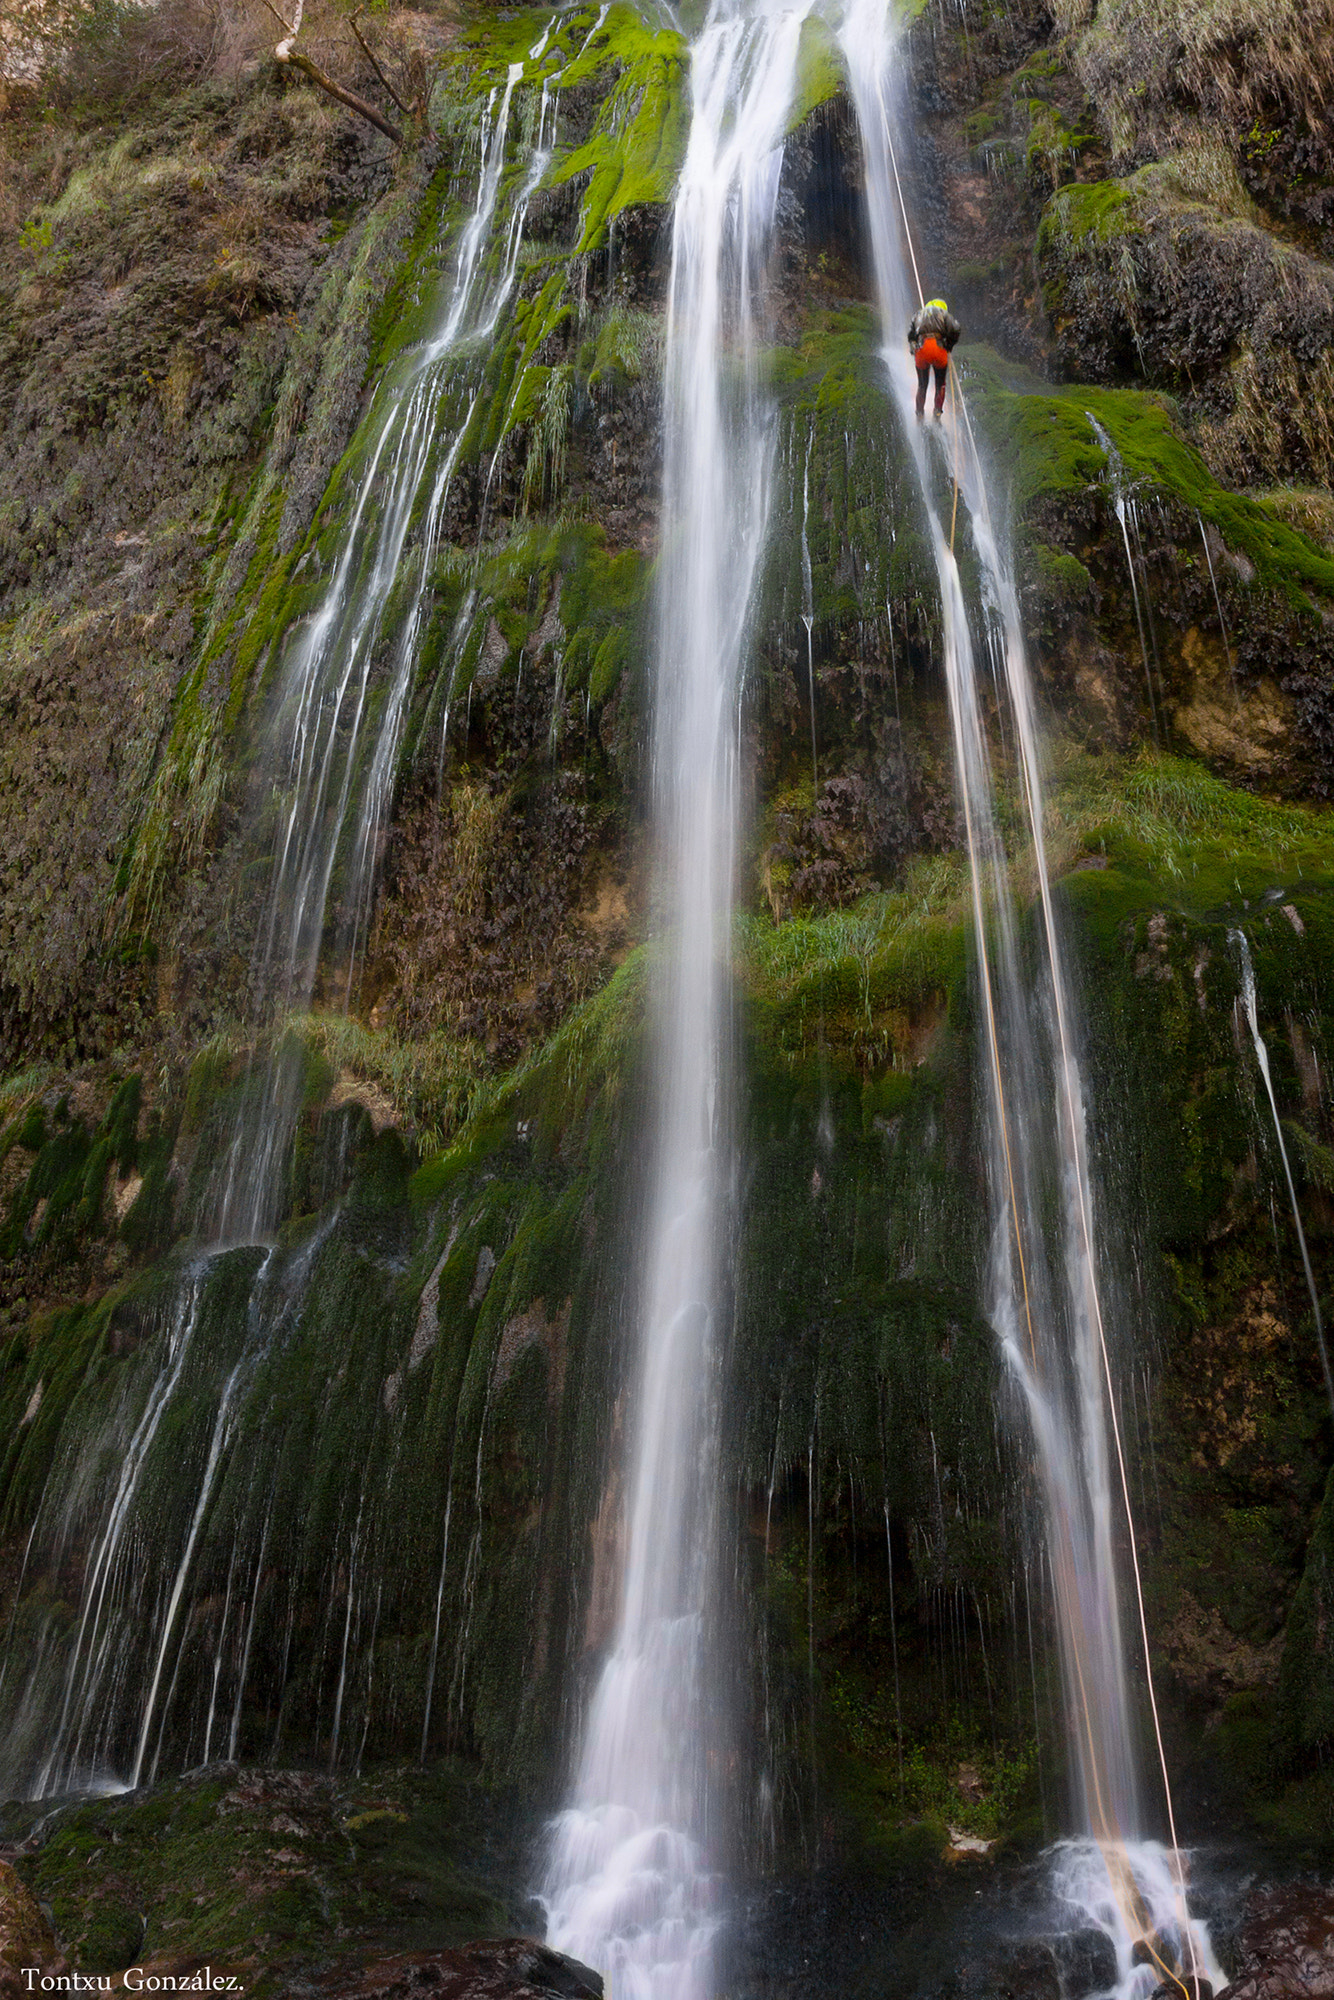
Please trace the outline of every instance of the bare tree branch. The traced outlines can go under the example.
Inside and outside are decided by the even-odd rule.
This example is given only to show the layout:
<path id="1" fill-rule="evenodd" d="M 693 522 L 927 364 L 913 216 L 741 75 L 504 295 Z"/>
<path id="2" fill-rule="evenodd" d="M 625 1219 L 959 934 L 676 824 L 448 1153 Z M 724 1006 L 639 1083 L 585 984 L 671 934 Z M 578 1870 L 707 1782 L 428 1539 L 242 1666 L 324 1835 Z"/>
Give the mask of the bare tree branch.
<path id="1" fill-rule="evenodd" d="M 297 0 L 293 22 L 289 29 L 286 22 L 281 23 L 287 30 L 286 38 L 275 47 L 275 58 L 280 64 L 297 69 L 327 94 L 364 118 L 401 148 L 404 137 L 400 129 L 382 116 L 372 105 L 325 74 L 310 57 L 294 49 L 303 16 L 304 0 Z M 271 12 L 278 12 L 270 0 L 264 0 Z"/>
<path id="2" fill-rule="evenodd" d="M 350 26 L 357 41 L 375 73 L 395 104 L 405 116 L 412 116 L 410 109 L 401 98 L 382 68 L 362 35 L 358 25 L 358 16 L 355 12 L 350 19 Z"/>

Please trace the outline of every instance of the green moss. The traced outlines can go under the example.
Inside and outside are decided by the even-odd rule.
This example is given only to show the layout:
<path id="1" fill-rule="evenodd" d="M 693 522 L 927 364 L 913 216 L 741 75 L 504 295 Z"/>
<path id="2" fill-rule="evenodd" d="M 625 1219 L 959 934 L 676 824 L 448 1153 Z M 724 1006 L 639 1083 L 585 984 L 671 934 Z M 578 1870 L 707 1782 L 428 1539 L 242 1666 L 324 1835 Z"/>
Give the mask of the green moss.
<path id="1" fill-rule="evenodd" d="M 452 177 L 449 167 L 441 167 L 431 179 L 403 255 L 370 320 L 367 337 L 372 369 L 384 368 L 403 348 L 427 335 L 439 311 L 438 293 L 442 284 L 449 282 L 448 253 L 453 247 L 446 224 L 451 207 Z"/>
<path id="2" fill-rule="evenodd" d="M 474 1100 L 469 1124 L 451 1149 L 424 1164 L 413 1177 L 411 1199 L 420 1210 L 439 1201 L 452 1182 L 475 1162 L 479 1147 L 493 1142 L 496 1129 L 512 1130 L 516 1117 L 531 1122 L 533 1143 L 544 1156 L 558 1151 L 570 1129 L 580 1127 L 591 1113 L 590 1158 L 596 1160 L 617 1119 L 643 1019 L 646 950 L 634 951 L 597 995 L 572 1010 L 553 1035 L 508 1073 L 481 1086 Z"/>
<path id="3" fill-rule="evenodd" d="M 797 54 L 796 79 L 787 130 L 789 134 L 795 132 L 819 107 L 839 94 L 843 88 L 843 60 L 833 29 L 821 14 L 809 13 L 802 22 Z"/>
<path id="4" fill-rule="evenodd" d="M 689 121 L 686 84 L 687 58 L 685 39 L 675 30 L 649 28 L 630 6 L 616 5 L 610 10 L 603 30 L 565 78 L 568 87 L 610 60 L 620 67 L 617 80 L 600 106 L 591 137 L 551 168 L 549 183 L 557 185 L 587 175 L 577 249 L 583 253 L 605 243 L 609 224 L 625 209 L 643 204 L 662 204 L 669 200 L 684 153 Z"/>
<path id="5" fill-rule="evenodd" d="M 661 321 L 657 315 L 627 307 L 615 301 L 598 324 L 591 353 L 586 360 L 589 388 L 618 390 L 626 384 L 639 380 L 656 349 L 661 331 Z"/>
<path id="6" fill-rule="evenodd" d="M 1322 1144 L 1302 1126 L 1290 1119 L 1283 1121 L 1291 1155 L 1304 1171 L 1312 1184 L 1326 1194 L 1334 1194 L 1334 1149 Z"/>
<path id="7" fill-rule="evenodd" d="M 295 1018 L 290 1027 L 322 1061 L 322 1074 L 332 1083 L 335 1070 L 348 1072 L 386 1094 L 405 1127 L 413 1131 L 424 1149 L 433 1151 L 463 1123 L 487 1068 L 482 1051 L 474 1044 L 443 1035 L 407 1044 L 385 1030 L 373 1030 L 350 1016 L 323 1014 Z"/>
<path id="8" fill-rule="evenodd" d="M 120 1225 L 120 1235 L 134 1256 L 146 1257 L 166 1249 L 172 1241 L 175 1209 L 175 1191 L 170 1177 L 168 1160 L 156 1159 L 147 1166 L 139 1191 Z"/>
<path id="9" fill-rule="evenodd" d="M 1121 180 L 1110 180 L 1094 183 L 1077 183 L 1058 189 L 1047 203 L 1038 226 L 1036 249 L 1039 258 L 1058 250 L 1077 252 L 1091 244 L 1106 245 L 1137 232 L 1141 226 L 1136 217 L 1132 197 Z"/>
<path id="10" fill-rule="evenodd" d="M 868 896 L 851 909 L 774 924 L 768 916 L 739 915 L 735 951 L 757 1037 L 790 1064 L 807 1061 L 817 1046 L 826 1046 L 864 1072 L 892 1066 L 907 1055 L 913 1020 L 965 978 L 967 927 L 962 875 L 953 856 L 948 863 L 919 864 L 910 870 L 905 889 Z"/>
<path id="11" fill-rule="evenodd" d="M 1244 902 L 1256 901 L 1279 879 L 1320 881 L 1334 875 L 1334 819 L 1328 810 L 1275 803 L 1229 785 L 1198 764 L 1145 751 L 1126 761 L 1068 756 L 1051 789 L 1051 804 L 1059 820 L 1053 844 L 1056 851 L 1096 853 L 1108 866 L 1064 876 L 1062 893 L 1080 906 L 1102 935 L 1111 937 L 1117 924 L 1149 908 L 1175 909 L 1199 917 L 1228 906 L 1240 917 Z"/>
<path id="12" fill-rule="evenodd" d="M 1064 608 L 1088 603 L 1093 593 L 1092 578 L 1083 563 L 1065 551 L 1043 542 L 1034 542 L 1027 553 L 1027 564 L 1033 580 L 1044 602 Z"/>
<path id="13" fill-rule="evenodd" d="M 795 345 L 773 349 L 761 359 L 790 446 L 781 456 L 763 579 L 762 616 L 770 622 L 795 626 L 805 610 L 804 526 L 815 618 L 833 626 L 883 620 L 887 601 L 938 604 L 934 566 L 922 521 L 917 476 L 885 388 L 882 345 L 873 314 L 856 309 L 810 314 Z"/>
<path id="14" fill-rule="evenodd" d="M 38 1153 L 46 1143 L 47 1133 L 43 1108 L 39 1103 L 33 1103 L 18 1126 L 16 1143 L 29 1152 Z"/>
<path id="15" fill-rule="evenodd" d="M 1197 450 L 1182 437 L 1167 400 L 1145 392 L 1078 387 L 1033 393 L 1008 387 L 1006 366 L 982 350 L 969 349 L 966 378 L 971 403 L 994 451 L 1010 469 L 1016 505 L 1022 518 L 1041 505 L 1059 505 L 1062 497 L 1106 483 L 1106 455 L 1090 423 L 1090 414 L 1101 423 L 1122 459 L 1127 477 L 1144 495 L 1164 495 L 1216 526 L 1227 544 L 1249 559 L 1261 587 L 1280 593 L 1296 609 L 1312 611 L 1311 593 L 1334 598 L 1334 560 L 1250 498 L 1229 492 L 1214 479 Z"/>
<path id="16" fill-rule="evenodd" d="M 142 1100 L 142 1084 L 139 1075 L 133 1073 L 118 1086 L 112 1097 L 99 1129 L 99 1136 L 107 1140 L 110 1155 L 124 1172 L 132 1171 L 137 1162 L 138 1124 Z"/>
<path id="17" fill-rule="evenodd" d="M 1029 100 L 1027 107 L 1029 126 L 1026 148 L 1026 165 L 1030 175 L 1040 174 L 1052 185 L 1059 188 L 1063 175 L 1074 172 L 1079 153 L 1093 141 L 1094 134 L 1070 126 L 1057 106 L 1035 97 Z M 1088 208 L 1082 208 L 1076 223 L 1063 216 L 1060 225 L 1087 230 L 1092 219 Z M 1093 226 L 1097 230 L 1113 219 L 1101 216 Z M 1098 240 L 1106 241 L 1106 236 L 1099 234 Z"/>
<path id="18" fill-rule="evenodd" d="M 44 1138 L 24 1182 L 13 1196 L 8 1218 L 0 1235 L 0 1256 L 12 1260 L 30 1247 L 40 1249 L 56 1243 L 65 1255 L 73 1250 L 72 1235 L 78 1224 L 80 1203 L 92 1203 L 91 1214 L 100 1208 L 101 1185 L 110 1155 L 104 1144 L 88 1184 L 91 1142 L 86 1126 L 80 1121 L 62 1124 L 57 1110 L 56 1130 Z"/>
<path id="19" fill-rule="evenodd" d="M 1326 1748 L 1334 1739 L 1334 1652 L 1330 1638 L 1334 1600 L 1334 1477 L 1332 1473 L 1307 1552 L 1301 1581 L 1287 1623 L 1278 1690 L 1277 1727 L 1280 1744 L 1289 1757 Z"/>
<path id="20" fill-rule="evenodd" d="M 184 1136 L 193 1137 L 202 1129 L 219 1094 L 234 1077 L 238 1052 L 230 1038 L 214 1038 L 201 1045 L 194 1054 L 187 1077 L 181 1119 L 181 1131 Z"/>
<path id="21" fill-rule="evenodd" d="M 244 1969 L 246 1991 L 269 1997 L 288 1990 L 292 1967 L 313 1957 L 335 1962 L 348 1937 L 397 1949 L 447 1948 L 473 1937 L 519 1928 L 500 1878 L 513 1842 L 502 1832 L 509 1799 L 483 1791 L 472 1771 L 455 1763 L 423 1772 L 392 1768 L 336 1788 L 328 1778 L 283 1773 L 222 1777 L 200 1774 L 133 1797 L 100 1800 L 58 1811 L 43 1827 L 40 1846 L 21 1864 L 29 1886 L 47 1904 L 73 1962 L 85 1975 L 117 1972 L 130 1962 L 163 1955 Z"/>

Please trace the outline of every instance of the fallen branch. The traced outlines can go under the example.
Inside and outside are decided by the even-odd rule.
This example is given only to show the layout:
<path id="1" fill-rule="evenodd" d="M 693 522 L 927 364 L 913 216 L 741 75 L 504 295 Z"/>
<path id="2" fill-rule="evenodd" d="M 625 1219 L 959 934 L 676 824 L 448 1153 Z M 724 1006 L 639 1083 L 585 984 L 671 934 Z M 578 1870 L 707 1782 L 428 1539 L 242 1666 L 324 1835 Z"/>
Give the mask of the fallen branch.
<path id="1" fill-rule="evenodd" d="M 367 120 L 397 145 L 403 146 L 403 133 L 399 128 L 385 118 L 370 104 L 323 73 L 310 58 L 301 53 L 281 54 L 281 44 L 277 59 L 300 71 L 328 95 L 344 104 Z"/>
<path id="2" fill-rule="evenodd" d="M 354 13 L 350 19 L 350 26 L 357 41 L 375 73 L 393 101 L 406 118 L 412 115 L 409 107 L 402 99 L 385 73 L 362 35 L 358 25 L 358 16 Z"/>
<path id="3" fill-rule="evenodd" d="M 403 145 L 403 135 L 399 128 L 385 118 L 370 104 L 326 75 L 310 57 L 294 48 L 302 21 L 304 0 L 297 0 L 294 19 L 290 26 L 270 0 L 265 0 L 266 5 L 286 31 L 284 39 L 275 47 L 275 57 L 280 65 L 297 69 L 328 95 L 346 106 L 368 121 L 398 146 Z"/>

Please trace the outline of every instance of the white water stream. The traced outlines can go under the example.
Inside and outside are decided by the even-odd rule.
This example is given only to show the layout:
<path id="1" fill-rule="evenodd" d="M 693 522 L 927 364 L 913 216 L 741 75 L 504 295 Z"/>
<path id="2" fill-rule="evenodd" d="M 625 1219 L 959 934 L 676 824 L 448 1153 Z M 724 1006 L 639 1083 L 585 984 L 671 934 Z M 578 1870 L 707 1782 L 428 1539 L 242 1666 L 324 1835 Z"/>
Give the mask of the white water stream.
<path id="1" fill-rule="evenodd" d="M 253 969 L 266 1020 L 311 1002 L 321 962 L 333 946 L 345 1001 L 364 945 L 438 538 L 460 452 L 476 405 L 487 340 L 515 283 L 524 215 L 555 146 L 554 51 L 539 76 L 531 73 L 548 40 L 545 35 L 490 96 L 482 120 L 477 188 L 439 304 L 436 329 L 389 368 L 376 393 L 365 460 L 345 536 L 317 611 L 290 631 L 278 669 L 270 754 L 277 808 L 272 867 Z M 253 1279 L 243 1355 L 215 1379 L 198 1332 L 212 1259 L 204 1256 L 182 1271 L 164 1324 L 155 1334 L 156 1366 L 105 1426 L 99 1443 L 116 1454 L 109 1504 L 92 1487 L 91 1468 L 50 1483 L 29 1542 L 34 1579 L 53 1573 L 82 1536 L 90 1544 L 73 1634 L 48 1630 L 7 1713 L 0 1777 L 41 1797 L 89 1784 L 132 1785 L 155 1778 L 188 1638 L 195 1559 L 224 1476 L 257 1360 L 274 1333 L 275 1309 L 267 1297 L 269 1258 Z M 300 1068 L 277 1051 L 257 1065 L 248 1110 L 237 1120 L 216 1181 L 210 1232 L 220 1246 L 264 1240 L 282 1207 L 282 1182 L 299 1104 Z M 163 1438 L 179 1423 L 184 1396 L 199 1397 L 202 1381 L 213 1399 L 206 1449 L 197 1468 L 184 1538 L 173 1545 L 155 1517 Z M 516 89 L 523 78 L 542 85 L 533 144 L 520 161 L 505 160 Z M 264 1555 L 260 1544 L 227 1745 L 235 1755 Z M 222 1654 L 220 1634 L 203 1742 L 212 1749 Z M 331 1753 L 335 1755 L 348 1653 L 345 1630 Z"/>
<path id="2" fill-rule="evenodd" d="M 988 1311 L 1028 1412 L 1043 1495 L 1079 1815 L 1095 1886 L 1081 1898 L 1115 1942 L 1125 1998 L 1150 1992 L 1160 1975 L 1151 1967 L 1130 1968 L 1133 1939 L 1156 1927 L 1181 1946 L 1183 1963 L 1216 1977 L 1203 1928 L 1187 1921 L 1183 1887 L 1168 1874 L 1168 1908 L 1161 1909 L 1162 1852 L 1144 1842 L 1114 1550 L 1118 1498 L 1124 1483 L 1109 1348 L 1099 1284 L 1083 1088 L 1048 874 L 1038 732 L 1016 593 L 956 384 L 948 424 L 929 432 L 913 422 L 912 369 L 902 336 L 922 291 L 914 275 L 897 159 L 908 156 L 912 137 L 901 104 L 902 69 L 885 0 L 851 0 L 841 32 L 866 160 L 868 209 L 889 379 L 917 462 L 941 593 L 945 665 L 971 883 L 981 1037 L 986 1059 L 991 1240 Z M 994 817 L 995 782 L 967 609 L 952 544 L 931 497 L 942 458 L 958 482 L 965 525 L 981 565 L 988 642 L 1003 680 L 1039 891 L 1040 945 L 1035 966 L 1021 952 L 1007 859 Z"/>
<path id="3" fill-rule="evenodd" d="M 492 91 L 483 117 L 476 202 L 462 231 L 438 329 L 388 374 L 378 393 L 380 419 L 340 554 L 318 611 L 291 635 L 282 661 L 271 752 L 279 804 L 274 860 L 257 950 L 255 982 L 269 1017 L 310 1004 L 323 955 L 332 941 L 346 1005 L 364 945 L 435 552 L 456 465 L 477 402 L 476 363 L 512 289 L 527 205 L 550 161 L 557 126 L 550 79 L 544 78 L 533 149 L 509 199 L 501 199 L 511 110 L 526 64 L 510 63 L 503 91 Z M 281 1208 L 281 1181 L 298 1108 L 300 1069 L 276 1052 L 265 1061 L 257 1102 L 239 1119 L 222 1172 L 212 1234 L 224 1243 L 264 1240 Z M 337 939 L 327 938 L 327 913 L 336 889 Z"/>
<path id="4" fill-rule="evenodd" d="M 1127 487 L 1124 464 L 1105 428 L 1090 411 L 1085 411 L 1105 456 L 1114 509 L 1122 537 L 1150 706 L 1154 738 L 1158 741 L 1157 707 L 1150 662 L 1145 609 L 1142 603 L 1132 542 L 1132 530 L 1138 543 L 1138 523 L 1134 497 Z"/>
<path id="5" fill-rule="evenodd" d="M 721 1261 L 727 1226 L 730 1143 L 724 1021 L 735 833 L 735 705 L 753 583 L 766 529 L 774 447 L 773 419 L 755 381 L 755 345 L 804 5 L 738 9 L 715 3 L 691 49 L 692 126 L 675 205 L 665 373 L 665 470 L 654 776 L 663 886 L 671 925 L 658 1003 L 659 1086 L 641 1315 L 642 1358 L 637 1393 L 622 1599 L 618 1627 L 589 1710 L 572 1806 L 556 1822 L 545 1889 L 551 1944 L 608 1974 L 614 2000 L 708 2000 L 716 1919 L 706 1765 L 718 1727 L 706 1657 L 719 1483 L 714 1385 L 726 1292 Z"/>
<path id="6" fill-rule="evenodd" d="M 1238 947 L 1242 978 L 1242 1003 L 1259 1069 L 1265 1086 L 1286 1183 L 1311 1305 L 1318 1348 L 1327 1394 L 1334 1411 L 1334 1377 L 1331 1370 L 1318 1294 L 1271 1074 L 1267 1046 L 1259 1030 L 1255 974 L 1248 941 L 1242 929 L 1232 929 L 1228 940 Z"/>

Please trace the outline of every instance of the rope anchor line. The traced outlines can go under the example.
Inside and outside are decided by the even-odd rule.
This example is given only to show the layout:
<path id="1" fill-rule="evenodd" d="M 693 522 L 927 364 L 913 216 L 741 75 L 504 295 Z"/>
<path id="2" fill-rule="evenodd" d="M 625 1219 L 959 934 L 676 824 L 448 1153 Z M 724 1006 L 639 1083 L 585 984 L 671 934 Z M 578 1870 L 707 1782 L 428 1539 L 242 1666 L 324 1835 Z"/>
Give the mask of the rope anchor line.
<path id="1" fill-rule="evenodd" d="M 1091 1223 L 1081 1174 L 1078 1178 L 1080 1233 L 1086 1259 L 1130 1550 L 1147 1688 L 1172 1846 L 1179 1863 L 1176 1871 L 1181 1923 L 1190 1956 L 1192 1973 L 1198 1975 L 1199 1966 L 1194 1936 L 1186 1904 L 1171 1784 L 1160 1722 L 1144 1600 L 1138 1546 L 1118 1412 L 1094 1261 Z M 988 498 L 967 401 L 951 365 L 948 376 L 951 405 L 953 492 L 949 548 L 953 560 L 960 484 L 959 416 L 961 412 L 976 475 L 974 486 L 989 536 L 992 532 Z M 1036 1362 L 1031 1311 L 1014 1183 L 999 1050 L 992 1011 L 990 965 L 983 963 L 988 1023 L 1014 1231 L 1023 1283 L 1023 1299 L 1031 1352 Z M 887 114 L 884 129 L 906 246 L 921 307 L 925 307 L 925 296 Z M 1100 1840 L 1114 1889 L 1126 1892 L 1128 1928 L 1147 1928 L 1147 1916 L 1137 1891 L 1132 1895 L 1123 1880 L 1124 1866 L 1113 1869 L 1105 1840 Z M 1043 902 L 1053 980 L 1057 987 L 1057 1006 L 1065 1074 L 1070 1060 L 1046 887 L 1043 867 Z M 1150 1938 L 1145 1937 L 1151 1957 L 1169 1981 L 1187 1994 L 1180 1977 L 1161 1960 Z M 1075 1112 L 1067 1093 L 1067 1111 L 1079 1159 Z M 1040 832 L 1034 819 L 1035 841 Z"/>

